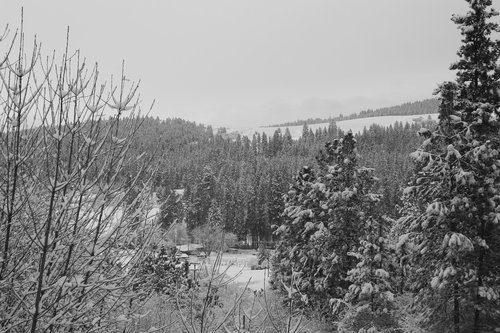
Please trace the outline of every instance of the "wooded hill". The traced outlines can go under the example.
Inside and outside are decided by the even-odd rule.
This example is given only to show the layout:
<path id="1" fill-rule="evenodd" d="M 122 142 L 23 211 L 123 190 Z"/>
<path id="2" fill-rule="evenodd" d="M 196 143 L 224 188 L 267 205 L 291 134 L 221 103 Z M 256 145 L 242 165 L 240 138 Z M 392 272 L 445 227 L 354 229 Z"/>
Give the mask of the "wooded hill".
<path id="1" fill-rule="evenodd" d="M 219 211 L 224 228 L 244 240 L 249 232 L 258 246 L 257 240 L 272 240 L 271 225 L 280 223 L 283 210 L 282 196 L 286 193 L 293 177 L 302 166 L 317 166 L 317 156 L 327 143 L 344 135 L 333 123 L 325 130 L 310 131 L 302 138 L 295 140 L 277 130 L 271 138 L 264 133 L 255 135 L 251 138 L 238 136 L 234 140 L 227 137 L 224 132 L 214 133 L 213 128 L 178 119 L 161 120 L 157 118 L 146 117 L 141 119 L 142 124 L 132 148 L 138 153 L 147 153 L 160 166 L 154 184 L 162 200 L 167 200 L 174 189 L 185 188 L 183 200 L 186 211 L 181 211 L 181 205 L 172 205 L 175 200 L 164 206 L 164 226 L 168 225 L 186 214 L 188 227 L 192 229 L 206 223 L 209 218 L 209 211 Z M 385 195 L 381 202 L 386 213 L 395 218 L 399 216 L 398 210 L 402 190 L 411 175 L 412 166 L 408 157 L 422 142 L 417 133 L 424 126 L 431 127 L 436 124 L 428 122 L 423 124 L 405 124 L 397 123 L 387 128 L 375 125 L 356 135 L 360 160 L 365 165 L 375 168 L 377 176 L 380 180 L 378 187 Z"/>
<path id="2" fill-rule="evenodd" d="M 437 113 L 438 111 L 439 101 L 434 98 L 414 102 L 410 102 L 399 105 L 381 108 L 373 110 L 369 109 L 348 115 L 340 115 L 336 117 L 322 118 L 309 118 L 305 120 L 301 120 L 268 126 L 269 127 L 278 127 L 295 126 L 307 124 L 309 125 L 313 124 L 328 123 L 332 121 L 339 121 L 353 119 L 358 119 L 383 116 L 395 116 L 418 115 Z"/>

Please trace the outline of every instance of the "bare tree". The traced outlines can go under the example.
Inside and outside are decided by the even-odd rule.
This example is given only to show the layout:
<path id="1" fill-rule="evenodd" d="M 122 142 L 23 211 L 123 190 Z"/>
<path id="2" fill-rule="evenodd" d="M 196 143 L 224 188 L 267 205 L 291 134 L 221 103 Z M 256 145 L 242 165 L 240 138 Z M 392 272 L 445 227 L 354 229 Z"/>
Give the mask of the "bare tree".
<path id="1" fill-rule="evenodd" d="M 8 41 L 5 32 L 1 37 L 0 50 L 5 53 L 0 62 L 0 331 L 17 332 L 105 332 L 120 326 L 131 314 L 129 305 L 135 294 L 131 287 L 136 279 L 136 268 L 156 227 L 147 211 L 150 206 L 150 191 L 149 180 L 154 171 L 147 162 L 129 154 L 130 145 L 139 124 L 138 84 L 129 81 L 122 72 L 117 84 L 101 83 L 97 66 L 89 66 L 78 52 L 70 53 L 67 41 L 65 51 L 60 60 L 55 55 L 43 58 L 36 40 L 28 53 L 22 28 Z M 137 172 L 130 178 L 124 171 L 132 165 Z M 132 188 L 139 193 L 131 200 L 125 200 Z"/>

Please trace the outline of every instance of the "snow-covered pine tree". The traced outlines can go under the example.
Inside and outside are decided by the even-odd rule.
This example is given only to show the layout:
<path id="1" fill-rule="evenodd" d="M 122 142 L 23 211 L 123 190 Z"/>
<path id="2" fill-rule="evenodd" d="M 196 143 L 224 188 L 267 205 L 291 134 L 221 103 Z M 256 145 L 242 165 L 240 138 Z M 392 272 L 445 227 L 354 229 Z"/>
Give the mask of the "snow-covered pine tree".
<path id="1" fill-rule="evenodd" d="M 316 179 L 314 172 L 310 167 L 304 166 L 294 178 L 294 182 L 285 196 L 285 207 L 283 223 L 277 227 L 275 234 L 277 238 L 275 258 L 273 258 L 274 264 L 273 274 L 274 280 L 277 284 L 284 282 L 288 285 L 291 283 L 293 272 L 298 272 L 302 269 L 302 265 L 300 256 L 308 246 L 308 239 L 303 237 L 303 231 L 307 229 L 308 223 L 315 211 L 319 210 L 319 204 L 318 200 L 308 200 L 306 196 L 311 196 L 315 192 L 312 187 Z"/>
<path id="2" fill-rule="evenodd" d="M 356 259 L 347 253 L 356 251 L 365 221 L 372 215 L 370 210 L 377 196 L 371 193 L 374 178 L 371 169 L 357 166 L 356 143 L 352 133 L 348 133 L 345 137 L 326 144 L 325 151 L 317 158 L 321 168 L 315 171 L 307 167 L 302 169 L 285 197 L 285 211 L 283 224 L 274 232 L 278 239 L 274 271 L 277 279 L 288 283 L 293 280 L 301 283 L 295 287 L 308 296 L 308 301 L 316 310 L 331 313 L 329 306 L 331 298 L 343 298 L 351 282 L 347 280 L 347 273 L 356 265 Z M 291 279 L 298 275 L 299 279 Z"/>
<path id="3" fill-rule="evenodd" d="M 208 166 L 204 166 L 201 177 L 198 183 L 193 186 L 191 185 L 187 186 L 188 191 L 184 194 L 187 206 L 187 226 L 189 230 L 193 230 L 195 228 L 203 225 L 207 221 L 211 202 L 215 196 L 216 188 L 216 180 L 213 170 Z"/>
<path id="4" fill-rule="evenodd" d="M 318 226 L 311 238 L 315 243 L 315 247 L 321 249 L 321 263 L 319 269 L 323 275 L 325 288 L 336 290 L 330 294 L 332 298 L 344 298 L 350 284 L 347 278 L 347 272 L 356 266 L 356 259 L 348 254 L 357 249 L 366 219 L 372 215 L 370 210 L 375 196 L 371 191 L 376 178 L 372 175 L 373 170 L 368 168 L 358 166 L 356 143 L 351 131 L 342 138 L 326 144 L 325 152 L 317 159 L 324 173 L 323 181 L 325 185 L 326 199 L 321 206 L 327 218 L 327 222 Z"/>
<path id="5" fill-rule="evenodd" d="M 379 216 L 379 214 L 375 214 L 365 219 L 363 230 L 363 234 L 360 238 L 359 247 L 349 254 L 358 259 L 358 264 L 348 272 L 347 279 L 352 282 L 345 297 L 355 307 L 354 321 L 361 325 L 368 321 L 371 325 L 377 329 L 383 329 L 391 327 L 394 323 L 394 319 L 391 317 L 390 312 L 394 298 L 393 289 L 395 285 L 393 276 L 391 276 L 393 259 L 391 256 L 391 245 L 388 238 L 389 230 L 394 221 L 386 216 Z M 380 204 L 378 198 L 373 198 L 373 205 Z M 372 211 L 377 211 L 374 207 Z"/>
<path id="6" fill-rule="evenodd" d="M 222 230 L 224 226 L 223 215 L 221 206 L 215 198 L 211 202 L 210 207 L 208 213 L 207 222 L 209 226 L 214 227 L 220 228 Z"/>
<path id="7" fill-rule="evenodd" d="M 405 191 L 406 195 L 414 198 L 416 206 L 425 207 L 399 220 L 405 233 L 400 238 L 416 247 L 411 259 L 422 278 L 414 280 L 413 287 L 425 292 L 427 305 L 432 307 L 435 315 L 430 319 L 434 325 L 453 322 L 453 331 L 484 332 L 494 330 L 500 321 L 500 254 L 498 250 L 500 243 L 500 156 L 499 89 L 500 70 L 498 63 L 500 52 L 500 42 L 491 39 L 491 33 L 499 30 L 499 25 L 489 20 L 499 14 L 491 8 L 492 0 L 467 0 L 471 10 L 463 16 L 453 16 L 453 20 L 461 30 L 463 44 L 458 53 L 460 59 L 450 67 L 457 72 L 456 82 L 446 82 L 437 89 L 441 99 L 440 112 L 440 122 L 436 131 L 424 130 L 420 132 L 426 139 L 419 150 L 411 155 L 417 163 L 417 172 L 411 184 Z M 447 318 L 446 307 L 452 307 L 452 318 Z"/>
<path id="8" fill-rule="evenodd" d="M 176 194 L 176 192 L 172 191 L 166 191 L 166 190 L 158 194 L 158 199 L 160 203 L 160 209 L 159 216 L 157 221 L 163 229 L 168 230 L 172 225 L 172 224 L 181 222 L 184 214 L 184 209 L 181 196 Z"/>
<path id="9" fill-rule="evenodd" d="M 270 191 L 270 195 L 269 216 L 271 225 L 278 227 L 277 226 L 281 225 L 283 219 L 282 214 L 284 209 L 283 194 L 283 185 L 281 170 L 277 169 L 278 170 L 274 170 L 275 174 L 271 179 Z"/>

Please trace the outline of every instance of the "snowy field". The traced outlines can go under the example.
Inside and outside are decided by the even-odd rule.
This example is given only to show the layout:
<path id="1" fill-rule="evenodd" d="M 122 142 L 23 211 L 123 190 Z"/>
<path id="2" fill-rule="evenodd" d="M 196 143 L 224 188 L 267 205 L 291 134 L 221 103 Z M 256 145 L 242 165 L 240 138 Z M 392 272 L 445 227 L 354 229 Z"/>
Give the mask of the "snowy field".
<path id="1" fill-rule="evenodd" d="M 269 278 L 267 269 L 259 270 L 251 270 L 251 265 L 257 263 L 257 251 L 253 250 L 241 250 L 234 254 L 224 253 L 219 271 L 221 273 L 227 269 L 226 273 L 229 278 L 235 278 L 233 284 L 235 284 L 239 287 L 244 287 L 248 282 L 248 288 L 258 291 L 265 288 L 268 283 Z M 212 254 L 207 260 L 207 265 L 210 269 L 210 263 L 214 262 L 216 258 L 216 254 Z"/>
<path id="2" fill-rule="evenodd" d="M 376 124 L 385 127 L 393 125 L 397 122 L 412 123 L 418 119 L 422 119 L 426 120 L 429 116 L 436 121 L 438 114 L 435 114 L 412 115 L 408 116 L 387 116 L 375 117 L 337 121 L 336 124 L 338 128 L 346 132 L 350 130 L 354 133 L 361 133 L 365 127 L 369 128 L 372 124 Z M 236 131 L 241 135 L 251 138 L 254 133 L 265 133 L 270 138 L 278 128 L 281 128 L 282 133 L 284 133 L 287 127 L 255 127 L 253 128 L 238 128 L 228 129 L 228 132 Z M 302 134 L 303 125 L 298 126 L 287 126 L 294 140 L 298 139 Z M 321 123 L 319 124 L 312 124 L 307 126 L 314 132 L 319 128 L 328 128 L 329 123 Z"/>
<path id="3" fill-rule="evenodd" d="M 233 283 L 240 287 L 245 287 L 248 281 L 248 285 L 247 288 L 258 291 L 265 288 L 268 284 L 269 278 L 267 269 L 261 270 L 251 270 L 250 267 L 245 266 L 243 267 L 238 267 L 233 265 L 228 268 L 226 274 L 231 277 L 236 277 Z M 225 269 L 228 266 L 221 266 L 221 270 Z"/>

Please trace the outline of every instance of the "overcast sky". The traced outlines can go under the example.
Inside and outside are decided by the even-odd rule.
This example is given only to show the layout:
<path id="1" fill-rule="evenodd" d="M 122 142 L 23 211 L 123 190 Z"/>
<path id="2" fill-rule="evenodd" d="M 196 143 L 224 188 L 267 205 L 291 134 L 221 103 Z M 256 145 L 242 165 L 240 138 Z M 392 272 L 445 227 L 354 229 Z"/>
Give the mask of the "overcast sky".
<path id="1" fill-rule="evenodd" d="M 182 118 L 216 126 L 246 127 L 264 125 L 313 117 L 327 117 L 429 98 L 438 83 L 455 77 L 448 69 L 451 62 L 457 59 L 456 52 L 460 44 L 460 34 L 450 18 L 453 13 L 463 13 L 468 9 L 464 0 L 175 0 L 59 0 L 33 1 L 2 0 L 0 23 L 9 23 L 12 28 L 19 27 L 21 4 L 24 8 L 25 29 L 28 37 L 36 34 L 47 54 L 53 50 L 63 53 L 67 25 L 71 29 L 70 47 L 81 51 L 89 61 L 98 62 L 103 74 L 120 74 L 121 59 L 125 60 L 127 75 L 136 80 L 141 79 L 141 95 L 145 105 L 156 99 L 153 116 Z M 493 0 L 494 7 L 500 10 L 499 0 Z"/>

